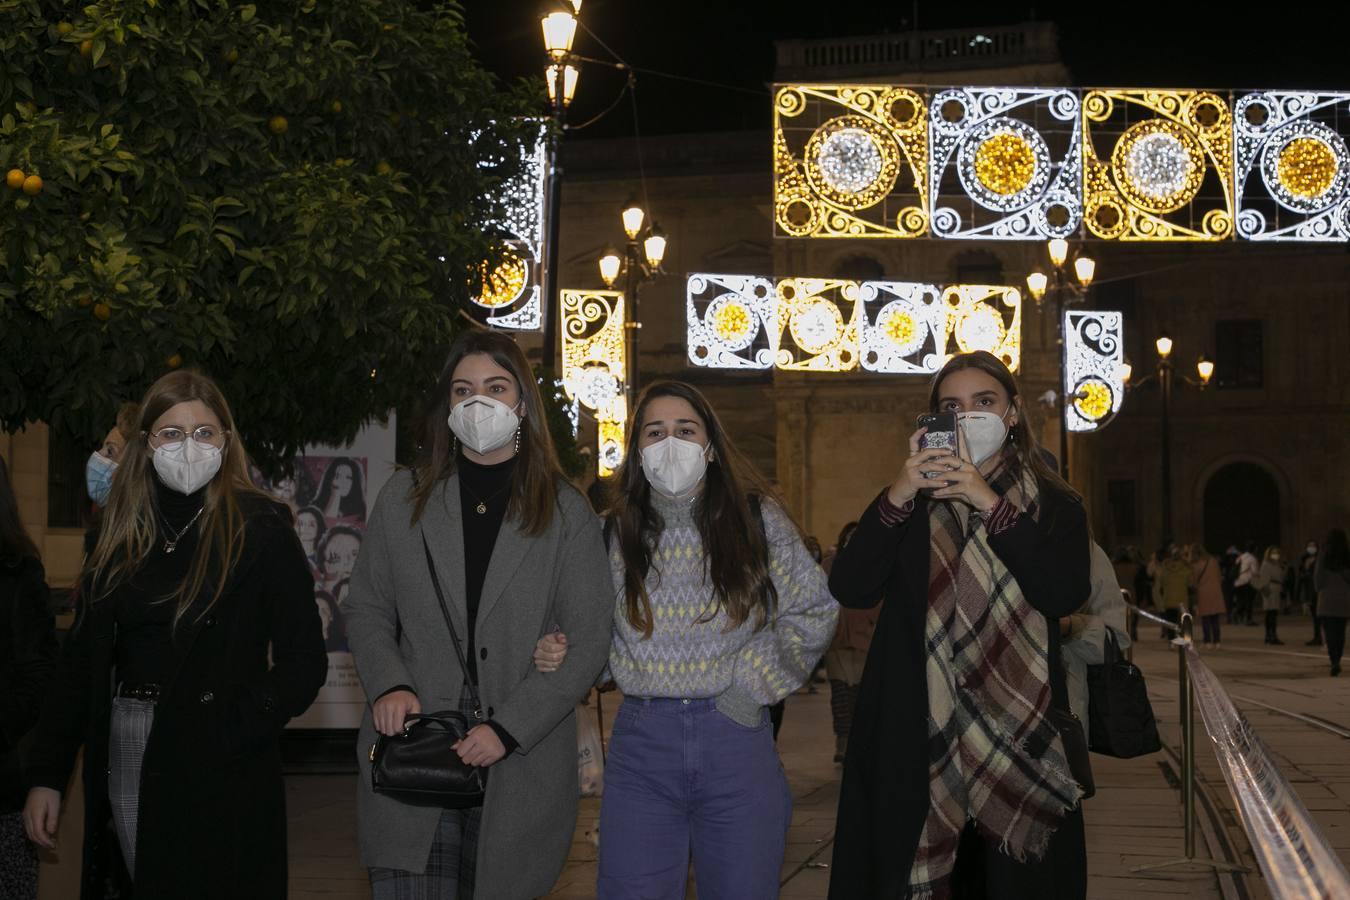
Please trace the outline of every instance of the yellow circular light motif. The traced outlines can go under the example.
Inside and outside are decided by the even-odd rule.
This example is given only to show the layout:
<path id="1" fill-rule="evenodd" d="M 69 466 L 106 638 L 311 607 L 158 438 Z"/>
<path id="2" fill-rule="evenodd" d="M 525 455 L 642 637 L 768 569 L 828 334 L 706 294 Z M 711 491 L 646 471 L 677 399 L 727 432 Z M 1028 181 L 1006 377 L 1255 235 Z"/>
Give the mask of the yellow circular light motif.
<path id="1" fill-rule="evenodd" d="M 1024 138 L 1011 132 L 997 132 L 981 143 L 976 150 L 974 160 L 975 173 L 981 184 L 991 192 L 1004 196 L 1009 196 L 1024 190 L 1030 183 L 1036 171 L 1036 159 L 1034 150 Z"/>
<path id="2" fill-rule="evenodd" d="M 917 327 L 913 317 L 906 312 L 898 311 L 889 316 L 884 327 L 884 332 L 891 342 L 900 347 L 908 347 L 913 341 L 916 335 Z"/>
<path id="3" fill-rule="evenodd" d="M 1112 399 L 1110 389 L 1105 383 L 1092 381 L 1085 383 L 1079 388 L 1079 395 L 1074 402 L 1075 407 L 1088 421 L 1098 422 L 1111 412 Z"/>
<path id="4" fill-rule="evenodd" d="M 504 252 L 501 263 L 489 273 L 487 262 L 481 263 L 480 268 L 483 279 L 482 294 L 474 299 L 477 304 L 490 309 L 508 305 L 516 301 L 524 290 L 527 279 L 527 268 L 525 260 L 509 249 Z"/>
<path id="5" fill-rule="evenodd" d="M 729 343 L 743 339 L 751 327 L 751 318 L 744 306 L 736 303 L 730 303 L 721 307 L 715 314 L 713 325 L 714 332 L 720 339 Z"/>
<path id="6" fill-rule="evenodd" d="M 1278 178 L 1282 186 L 1295 196 L 1310 199 L 1318 198 L 1329 190 L 1338 174 L 1339 166 L 1334 151 L 1324 142 L 1312 137 L 1301 137 L 1292 141 L 1280 152 L 1277 165 Z"/>

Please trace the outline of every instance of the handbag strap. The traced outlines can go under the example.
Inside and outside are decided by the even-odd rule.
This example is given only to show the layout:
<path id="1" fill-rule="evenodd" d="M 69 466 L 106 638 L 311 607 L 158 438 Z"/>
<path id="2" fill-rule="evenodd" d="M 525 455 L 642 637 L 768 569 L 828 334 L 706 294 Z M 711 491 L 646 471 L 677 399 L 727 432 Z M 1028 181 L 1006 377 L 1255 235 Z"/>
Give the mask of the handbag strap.
<path id="1" fill-rule="evenodd" d="M 1122 659 L 1122 655 L 1113 629 L 1108 624 L 1102 623 L 1105 633 L 1103 647 L 1103 664 L 1108 665 L 1113 665 Z"/>
<path id="2" fill-rule="evenodd" d="M 474 718 L 479 721 L 483 719 L 481 702 L 477 686 L 469 676 L 469 670 L 464 652 L 444 597 L 442 588 L 425 533 L 424 528 L 419 527 L 427 564 L 434 590 L 441 610 L 450 633 L 456 654 L 466 681 L 469 687 L 474 709 Z"/>

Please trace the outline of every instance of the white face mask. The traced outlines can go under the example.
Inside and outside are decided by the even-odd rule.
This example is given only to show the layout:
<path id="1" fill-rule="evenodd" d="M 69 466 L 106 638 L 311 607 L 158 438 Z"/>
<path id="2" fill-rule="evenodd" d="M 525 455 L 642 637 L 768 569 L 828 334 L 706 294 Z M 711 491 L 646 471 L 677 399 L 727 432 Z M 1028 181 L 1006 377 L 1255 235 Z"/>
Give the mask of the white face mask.
<path id="1" fill-rule="evenodd" d="M 697 443 L 670 436 L 641 450 L 642 469 L 653 489 L 668 497 L 679 497 L 689 493 L 699 484 L 705 474 L 708 462 L 707 449 Z"/>
<path id="2" fill-rule="evenodd" d="M 1008 427 L 1003 418 L 990 412 L 966 412 L 958 415 L 958 425 L 962 432 L 963 443 L 975 465 L 979 466 L 998 452 L 1007 440 Z"/>
<path id="3" fill-rule="evenodd" d="M 210 482 L 220 469 L 223 457 L 221 448 L 189 438 L 181 441 L 163 445 L 153 451 L 153 463 L 155 470 L 165 485 L 184 495 L 192 494 Z"/>
<path id="4" fill-rule="evenodd" d="M 462 401 L 452 409 L 448 421 L 451 431 L 464 445 L 480 455 L 488 454 L 504 446 L 512 440 L 521 425 L 520 418 L 512 408 L 491 397 L 475 396 Z"/>

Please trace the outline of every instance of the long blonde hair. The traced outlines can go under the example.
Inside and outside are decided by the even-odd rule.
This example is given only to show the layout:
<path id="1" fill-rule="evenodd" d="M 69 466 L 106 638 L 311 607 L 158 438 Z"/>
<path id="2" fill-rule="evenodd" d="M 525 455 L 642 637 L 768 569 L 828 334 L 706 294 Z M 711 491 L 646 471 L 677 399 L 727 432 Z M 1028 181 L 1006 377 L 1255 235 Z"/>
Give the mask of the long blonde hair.
<path id="1" fill-rule="evenodd" d="M 197 617 L 203 616 L 217 601 L 243 553 L 246 520 L 239 501 L 243 495 L 265 496 L 250 483 L 247 453 L 238 436 L 228 403 L 212 379 L 195 371 L 179 370 L 161 377 L 149 389 L 138 407 L 137 432 L 127 443 L 116 473 L 94 550 L 86 560 L 81 578 L 94 602 L 104 599 L 143 567 L 160 535 L 156 510 L 154 470 L 148 440 L 152 425 L 176 404 L 199 400 L 215 414 L 227 436 L 220 470 L 207 486 L 197 547 L 186 577 L 174 592 L 161 599 L 176 602 L 175 628 L 210 582 L 215 596 Z"/>

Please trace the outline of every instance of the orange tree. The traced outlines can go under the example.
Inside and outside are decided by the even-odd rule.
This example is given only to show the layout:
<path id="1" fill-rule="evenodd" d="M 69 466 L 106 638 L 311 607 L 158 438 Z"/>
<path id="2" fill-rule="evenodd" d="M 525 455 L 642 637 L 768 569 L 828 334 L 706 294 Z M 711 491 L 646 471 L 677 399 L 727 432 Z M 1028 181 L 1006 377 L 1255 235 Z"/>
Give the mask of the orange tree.
<path id="1" fill-rule="evenodd" d="M 215 0 L 0 0 L 0 250 L 0 424 L 11 431 L 34 419 L 75 440 L 93 439 L 109 427 L 117 402 L 136 397 L 162 373 L 183 364 L 207 372 L 222 383 L 255 456 L 270 470 L 307 442 L 344 442 L 367 420 L 399 405 L 411 410 L 434 378 L 471 287 L 466 274 L 493 251 L 481 224 L 494 218 L 492 188 L 510 175 L 526 130 L 515 124 L 539 99 L 523 86 L 504 88 L 474 61 L 455 3 L 384 0 L 306 0 L 254 6 Z"/>

